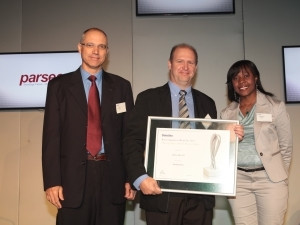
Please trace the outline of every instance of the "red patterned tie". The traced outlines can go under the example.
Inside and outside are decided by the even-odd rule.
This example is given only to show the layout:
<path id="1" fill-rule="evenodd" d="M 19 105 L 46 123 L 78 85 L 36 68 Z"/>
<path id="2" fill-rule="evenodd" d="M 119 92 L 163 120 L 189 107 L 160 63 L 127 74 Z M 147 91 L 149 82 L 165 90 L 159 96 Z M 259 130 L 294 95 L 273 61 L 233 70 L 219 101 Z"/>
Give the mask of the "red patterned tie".
<path id="1" fill-rule="evenodd" d="M 96 85 L 95 80 L 98 79 L 94 76 L 92 75 L 88 78 L 92 83 L 89 91 L 88 102 L 88 116 L 87 137 L 87 149 L 90 153 L 93 156 L 97 155 L 101 148 L 102 142 L 102 138 L 101 119 L 100 102 L 98 89 Z"/>

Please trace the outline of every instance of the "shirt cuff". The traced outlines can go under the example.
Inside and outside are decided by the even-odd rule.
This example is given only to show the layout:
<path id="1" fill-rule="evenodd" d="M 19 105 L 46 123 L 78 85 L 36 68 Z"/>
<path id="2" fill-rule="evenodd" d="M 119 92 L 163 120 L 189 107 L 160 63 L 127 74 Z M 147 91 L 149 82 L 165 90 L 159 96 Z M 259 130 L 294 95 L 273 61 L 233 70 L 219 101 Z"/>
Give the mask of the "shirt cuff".
<path id="1" fill-rule="evenodd" d="M 140 185 L 142 182 L 143 181 L 150 176 L 146 175 L 148 174 L 143 174 L 145 175 L 142 175 L 135 180 L 133 184 L 136 189 L 139 190 L 140 190 Z"/>

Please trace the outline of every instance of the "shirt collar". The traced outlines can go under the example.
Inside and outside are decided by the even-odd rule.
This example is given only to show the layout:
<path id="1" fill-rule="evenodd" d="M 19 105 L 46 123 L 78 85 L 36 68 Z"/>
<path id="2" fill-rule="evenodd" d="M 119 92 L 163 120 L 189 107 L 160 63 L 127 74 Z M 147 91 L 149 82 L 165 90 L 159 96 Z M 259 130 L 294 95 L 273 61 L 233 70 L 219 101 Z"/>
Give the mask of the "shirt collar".
<path id="1" fill-rule="evenodd" d="M 91 74 L 90 74 L 81 67 L 80 68 L 80 69 L 83 80 L 87 80 L 88 78 Z M 102 68 L 98 73 L 92 75 L 95 75 L 97 79 L 96 80 L 97 83 L 101 81 L 103 72 Z"/>
<path id="2" fill-rule="evenodd" d="M 179 91 L 181 90 L 176 84 L 169 80 L 168 83 L 168 84 L 170 88 L 171 94 L 177 96 L 179 95 Z M 188 93 L 185 95 L 190 95 L 191 93 L 191 86 L 187 87 L 189 88 L 183 89 Z"/>

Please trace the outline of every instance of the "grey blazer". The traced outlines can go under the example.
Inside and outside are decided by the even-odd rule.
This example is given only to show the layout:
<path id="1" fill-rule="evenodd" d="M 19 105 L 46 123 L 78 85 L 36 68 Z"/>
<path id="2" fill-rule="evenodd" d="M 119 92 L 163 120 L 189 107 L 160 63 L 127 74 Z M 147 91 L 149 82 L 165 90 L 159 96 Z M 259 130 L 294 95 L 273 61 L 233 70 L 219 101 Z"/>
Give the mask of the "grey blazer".
<path id="1" fill-rule="evenodd" d="M 292 136 L 289 116 L 286 110 L 285 105 L 283 102 L 269 96 L 267 96 L 258 91 L 257 96 L 256 109 L 254 121 L 254 127 L 255 145 L 259 156 L 271 181 L 276 182 L 282 181 L 288 179 L 288 172 L 292 155 Z M 238 119 L 239 105 L 237 102 L 233 102 L 221 111 L 221 119 Z M 258 115 L 262 115 L 260 121 L 258 121 Z M 271 121 L 265 117 L 271 115 Z"/>

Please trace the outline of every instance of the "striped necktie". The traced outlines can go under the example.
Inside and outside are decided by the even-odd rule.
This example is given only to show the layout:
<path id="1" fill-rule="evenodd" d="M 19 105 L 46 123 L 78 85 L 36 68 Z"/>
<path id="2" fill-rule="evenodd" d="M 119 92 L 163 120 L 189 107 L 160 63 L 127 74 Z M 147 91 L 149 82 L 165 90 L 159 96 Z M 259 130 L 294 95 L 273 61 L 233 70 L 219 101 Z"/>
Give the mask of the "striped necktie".
<path id="1" fill-rule="evenodd" d="M 185 90 L 180 90 L 179 95 L 180 93 L 179 104 L 179 117 L 182 118 L 189 118 L 188 108 L 186 102 L 185 98 L 186 92 Z M 191 128 L 190 123 L 189 121 L 183 121 L 181 122 L 180 123 L 180 128 L 189 129 Z"/>

